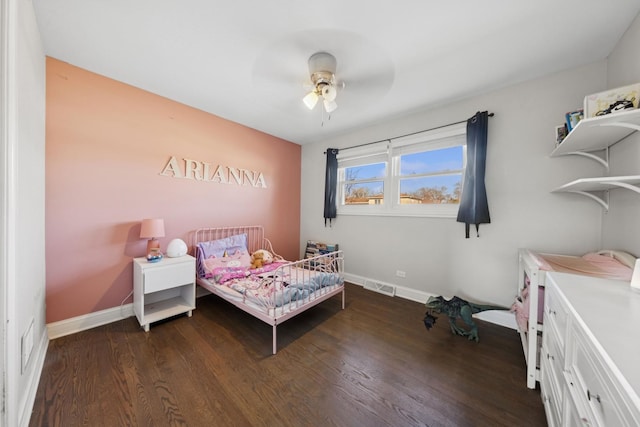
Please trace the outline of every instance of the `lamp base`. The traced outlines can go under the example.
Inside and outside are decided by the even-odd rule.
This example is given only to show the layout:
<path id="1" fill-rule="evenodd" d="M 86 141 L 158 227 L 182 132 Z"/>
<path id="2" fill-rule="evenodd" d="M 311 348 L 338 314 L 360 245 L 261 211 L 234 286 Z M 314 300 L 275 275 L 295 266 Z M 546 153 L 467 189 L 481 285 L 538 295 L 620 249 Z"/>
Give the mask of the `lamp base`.
<path id="1" fill-rule="evenodd" d="M 154 252 L 160 252 L 160 243 L 158 239 L 152 238 L 153 239 L 149 239 L 147 243 L 146 254 L 147 255 L 151 254 L 152 250 Z"/>

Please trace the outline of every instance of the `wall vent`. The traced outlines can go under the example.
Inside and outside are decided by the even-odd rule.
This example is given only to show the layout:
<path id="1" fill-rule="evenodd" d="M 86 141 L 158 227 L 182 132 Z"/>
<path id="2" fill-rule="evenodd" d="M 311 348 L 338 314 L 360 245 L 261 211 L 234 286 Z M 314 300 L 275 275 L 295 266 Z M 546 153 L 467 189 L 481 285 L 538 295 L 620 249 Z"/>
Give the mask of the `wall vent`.
<path id="1" fill-rule="evenodd" d="M 363 288 L 370 290 L 387 295 L 391 296 L 395 296 L 395 290 L 396 290 L 395 286 L 391 285 L 368 280 L 366 280 Z"/>

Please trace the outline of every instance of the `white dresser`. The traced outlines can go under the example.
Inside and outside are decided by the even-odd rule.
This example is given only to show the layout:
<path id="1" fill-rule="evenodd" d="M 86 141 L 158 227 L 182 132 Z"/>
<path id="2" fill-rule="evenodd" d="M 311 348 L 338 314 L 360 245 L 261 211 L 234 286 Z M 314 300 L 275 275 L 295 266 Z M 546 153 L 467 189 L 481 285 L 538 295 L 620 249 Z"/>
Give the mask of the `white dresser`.
<path id="1" fill-rule="evenodd" d="M 548 274 L 545 295 L 544 332 L 541 353 L 541 393 L 549 426 L 600 426 L 607 427 L 628 426 L 633 427 L 640 426 L 640 293 L 632 290 L 627 282 L 552 272 Z"/>

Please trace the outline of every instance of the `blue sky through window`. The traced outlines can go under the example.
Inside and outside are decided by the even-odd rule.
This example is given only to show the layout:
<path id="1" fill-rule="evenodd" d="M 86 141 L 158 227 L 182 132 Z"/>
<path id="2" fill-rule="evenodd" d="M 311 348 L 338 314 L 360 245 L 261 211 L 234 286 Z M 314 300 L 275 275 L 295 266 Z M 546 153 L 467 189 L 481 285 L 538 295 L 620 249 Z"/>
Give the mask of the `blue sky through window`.
<path id="1" fill-rule="evenodd" d="M 401 158 L 400 174 L 404 176 L 414 174 L 421 174 L 449 170 L 458 170 L 462 169 L 462 145 L 449 148 L 403 155 Z"/>
<path id="2" fill-rule="evenodd" d="M 402 155 L 400 163 L 401 186 L 400 190 L 402 194 L 414 192 L 421 188 L 436 188 L 447 187 L 446 193 L 452 194 L 456 186 L 461 180 L 461 175 L 459 171 L 463 168 L 462 145 L 448 148 Z M 385 162 L 346 168 L 346 180 L 353 180 L 384 179 L 385 173 Z M 371 194 L 380 194 L 383 190 L 383 182 L 357 184 L 357 188 L 368 188 Z M 456 171 L 456 174 L 425 177 L 409 179 L 413 174 L 423 174 L 446 171 Z"/>

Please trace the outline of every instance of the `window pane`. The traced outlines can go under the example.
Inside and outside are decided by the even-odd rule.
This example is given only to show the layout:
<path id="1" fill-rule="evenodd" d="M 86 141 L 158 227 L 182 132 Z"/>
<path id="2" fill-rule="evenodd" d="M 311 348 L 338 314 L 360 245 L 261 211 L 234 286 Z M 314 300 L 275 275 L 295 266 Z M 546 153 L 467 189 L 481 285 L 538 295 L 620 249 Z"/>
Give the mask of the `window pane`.
<path id="1" fill-rule="evenodd" d="M 361 180 L 368 179 L 383 179 L 386 174 L 386 163 L 384 162 L 378 163 L 365 165 L 345 168 L 345 181 Z"/>
<path id="2" fill-rule="evenodd" d="M 376 205 L 383 204 L 384 184 L 381 180 L 375 182 L 356 184 L 345 184 L 344 187 L 345 200 L 344 205 Z"/>
<path id="3" fill-rule="evenodd" d="M 400 180 L 400 204 L 455 204 L 459 203 L 461 190 L 461 174 L 453 174 L 455 175 L 438 176 L 415 178 L 409 178 Z"/>
<path id="4" fill-rule="evenodd" d="M 462 145 L 448 148 L 403 155 L 400 158 L 400 175 L 403 176 L 417 174 L 424 174 L 442 171 L 461 170 L 463 166 L 463 158 Z"/>

